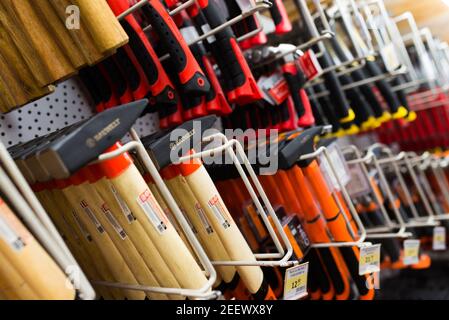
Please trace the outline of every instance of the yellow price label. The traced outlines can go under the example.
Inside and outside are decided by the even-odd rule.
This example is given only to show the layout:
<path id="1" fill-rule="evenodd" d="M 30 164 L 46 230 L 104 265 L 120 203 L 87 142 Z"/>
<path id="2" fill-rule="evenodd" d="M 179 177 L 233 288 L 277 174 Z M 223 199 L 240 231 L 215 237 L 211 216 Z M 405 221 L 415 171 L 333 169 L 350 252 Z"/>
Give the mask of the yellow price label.
<path id="1" fill-rule="evenodd" d="M 446 250 L 446 231 L 445 227 L 435 227 L 433 233 L 433 250 Z"/>
<path id="2" fill-rule="evenodd" d="M 405 240 L 404 243 L 404 256 L 403 261 L 405 265 L 409 265 L 418 263 L 419 261 L 419 255 L 420 241 L 418 240 L 411 239 L 409 240 Z"/>
<path id="3" fill-rule="evenodd" d="M 359 267 L 359 275 L 363 275 L 381 271 L 380 270 L 380 257 L 381 247 L 380 243 L 375 245 L 365 246 L 360 248 Z"/>
<path id="4" fill-rule="evenodd" d="M 307 288 L 308 266 L 308 262 L 303 264 L 287 269 L 285 274 L 284 285 L 284 300 L 297 300 L 307 295 Z"/>

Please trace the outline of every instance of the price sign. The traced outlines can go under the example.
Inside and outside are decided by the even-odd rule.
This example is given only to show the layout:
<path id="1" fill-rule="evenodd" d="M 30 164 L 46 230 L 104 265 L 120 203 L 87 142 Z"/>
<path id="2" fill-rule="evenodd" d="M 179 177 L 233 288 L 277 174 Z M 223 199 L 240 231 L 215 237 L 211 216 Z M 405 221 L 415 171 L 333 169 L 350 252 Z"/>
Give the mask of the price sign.
<path id="1" fill-rule="evenodd" d="M 297 300 L 306 296 L 307 296 L 307 280 L 309 263 L 307 261 L 306 263 L 287 269 L 285 274 L 284 285 L 284 300 Z"/>
<path id="2" fill-rule="evenodd" d="M 418 240 L 405 240 L 404 243 L 404 256 L 403 261 L 404 265 L 410 265 L 415 264 L 419 262 L 419 255 L 420 241 Z"/>
<path id="3" fill-rule="evenodd" d="M 433 250 L 446 250 L 446 231 L 445 227 L 435 227 L 433 231 Z"/>
<path id="4" fill-rule="evenodd" d="M 360 248 L 359 269 L 359 275 L 371 274 L 380 271 L 380 260 L 381 244 L 374 244 L 376 245 L 365 246 Z"/>

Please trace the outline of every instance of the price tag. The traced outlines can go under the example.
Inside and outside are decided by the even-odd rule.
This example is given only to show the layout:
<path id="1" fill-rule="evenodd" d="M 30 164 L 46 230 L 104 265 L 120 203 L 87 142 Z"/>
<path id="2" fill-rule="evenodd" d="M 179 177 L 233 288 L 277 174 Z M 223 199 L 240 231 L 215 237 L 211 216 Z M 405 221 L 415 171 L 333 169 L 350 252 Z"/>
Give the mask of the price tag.
<path id="1" fill-rule="evenodd" d="M 287 269 L 285 274 L 284 287 L 284 300 L 297 300 L 307 296 L 307 280 L 309 263 L 307 261 L 306 263 Z"/>
<path id="2" fill-rule="evenodd" d="M 347 165 L 340 151 L 335 143 L 327 147 L 328 152 L 330 160 L 340 180 L 345 187 L 351 179 Z M 329 162 L 326 158 L 323 153 L 320 157 L 320 167 L 329 185 L 335 189 L 340 190 L 340 186 L 330 166 Z"/>
<path id="3" fill-rule="evenodd" d="M 393 42 L 388 45 L 383 47 L 380 52 L 385 65 L 388 71 L 391 72 L 397 70 L 401 65 L 397 56 Z"/>
<path id="4" fill-rule="evenodd" d="M 323 71 L 315 54 L 312 50 L 307 50 L 299 59 L 299 63 L 301 67 L 301 68 L 308 80 L 311 80 L 322 74 Z"/>
<path id="5" fill-rule="evenodd" d="M 404 256 L 403 261 L 404 265 L 410 265 L 415 264 L 419 262 L 419 256 L 420 240 L 405 240 L 404 243 Z"/>
<path id="6" fill-rule="evenodd" d="M 380 271 L 380 260 L 381 244 L 374 244 L 376 245 L 365 246 L 360 248 L 359 269 L 359 275 L 364 275 L 374 273 Z"/>
<path id="7" fill-rule="evenodd" d="M 364 174 L 360 165 L 353 165 L 349 167 L 349 173 L 351 178 L 349 182 L 346 187 L 349 193 L 352 198 L 356 198 L 370 193 L 370 187 L 369 182 Z"/>
<path id="8" fill-rule="evenodd" d="M 446 250 L 446 231 L 445 227 L 435 227 L 433 231 L 433 250 Z"/>

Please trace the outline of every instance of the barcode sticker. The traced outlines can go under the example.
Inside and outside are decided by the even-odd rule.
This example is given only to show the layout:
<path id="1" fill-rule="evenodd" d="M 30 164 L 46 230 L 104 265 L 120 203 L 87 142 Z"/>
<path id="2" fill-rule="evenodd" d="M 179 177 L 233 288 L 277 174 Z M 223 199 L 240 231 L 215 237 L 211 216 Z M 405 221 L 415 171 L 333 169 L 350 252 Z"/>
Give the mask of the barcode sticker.
<path id="1" fill-rule="evenodd" d="M 224 229 L 226 229 L 230 227 L 231 226 L 223 206 L 220 200 L 218 195 L 217 195 L 213 197 L 208 201 L 208 202 L 209 207 L 211 208 L 215 216 Z"/>
<path id="2" fill-rule="evenodd" d="M 198 231 L 192 223 L 188 216 L 187 217 L 186 211 L 182 208 L 180 206 L 180 210 L 186 220 L 189 225 L 189 226 L 193 233 L 197 234 L 198 232 Z"/>
<path id="3" fill-rule="evenodd" d="M 75 210 L 73 210 L 71 211 L 77 225 L 84 237 L 90 242 L 92 241 L 92 237 L 90 233 L 87 230 L 87 228 L 81 220 Z"/>
<path id="4" fill-rule="evenodd" d="M 18 233 L 17 232 L 13 230 L 12 226 L 8 223 L 4 216 L 0 215 L 0 238 L 4 240 L 7 244 L 11 246 L 14 250 L 19 251 L 24 248 L 25 244 Z"/>
<path id="5" fill-rule="evenodd" d="M 404 265 L 410 265 L 415 264 L 419 262 L 419 256 L 420 240 L 411 239 L 409 240 L 405 240 L 404 243 L 404 254 L 403 261 Z"/>
<path id="6" fill-rule="evenodd" d="M 120 208 L 122 212 L 130 224 L 136 220 L 134 216 L 129 208 L 126 203 L 112 184 L 110 184 L 110 188 L 114 197 Z"/>
<path id="7" fill-rule="evenodd" d="M 284 285 L 284 300 L 297 300 L 307 296 L 307 281 L 309 264 L 307 261 L 306 263 L 287 269 L 285 274 Z"/>
<path id="8" fill-rule="evenodd" d="M 208 234 L 212 234 L 214 231 L 212 226 L 203 209 L 199 203 L 196 203 L 195 205 L 195 209 L 199 217 L 201 222 L 205 229 Z"/>
<path id="9" fill-rule="evenodd" d="M 364 246 L 360 248 L 359 267 L 359 275 L 364 275 L 374 273 L 380 271 L 380 262 L 381 244 L 377 244 L 369 246 Z"/>
<path id="10" fill-rule="evenodd" d="M 116 232 L 122 240 L 125 240 L 127 237 L 127 235 L 125 231 L 113 215 L 111 211 L 107 205 L 105 204 L 103 204 L 101 208 L 107 219 Z"/>
<path id="11" fill-rule="evenodd" d="M 157 231 L 161 234 L 167 229 L 167 219 L 165 215 L 159 205 L 158 205 L 154 196 L 148 188 L 136 199 L 138 203 L 153 225 Z"/>
<path id="12" fill-rule="evenodd" d="M 94 213 L 93 214 L 92 210 L 87 202 L 83 200 L 83 201 L 80 202 L 81 209 L 82 208 L 88 217 L 95 226 L 95 227 L 99 233 L 103 233 L 105 232 L 104 228 L 98 220 Z"/>
<path id="13" fill-rule="evenodd" d="M 435 227 L 433 231 L 433 250 L 437 251 L 442 250 L 446 250 L 446 231 L 445 227 L 440 227 Z"/>

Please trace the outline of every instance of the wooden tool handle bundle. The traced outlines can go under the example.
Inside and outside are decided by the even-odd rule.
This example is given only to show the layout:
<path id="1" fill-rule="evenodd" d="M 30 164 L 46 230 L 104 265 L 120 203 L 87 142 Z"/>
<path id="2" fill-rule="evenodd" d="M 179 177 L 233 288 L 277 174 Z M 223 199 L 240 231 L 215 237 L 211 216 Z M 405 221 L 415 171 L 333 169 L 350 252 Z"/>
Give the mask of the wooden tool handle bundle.
<path id="1" fill-rule="evenodd" d="M 5 0 L 0 3 L 0 66 L 2 70 L 0 77 L 0 111 L 6 112 L 52 92 L 51 84 L 61 81 L 75 74 L 80 69 L 87 65 L 92 65 L 112 54 L 120 47 L 128 42 L 128 37 L 109 7 L 104 0 L 91 1 L 87 0 L 23 0 L 17 1 Z M 75 21 L 79 20 L 79 25 L 70 26 L 71 18 Z M 72 13 L 70 5 L 74 9 Z"/>
<path id="2" fill-rule="evenodd" d="M 75 295 L 75 291 L 70 285 L 65 275 L 47 253 L 22 224 L 4 201 L 0 198 L 0 293 L 7 299 L 53 299 L 57 300 L 66 299 L 74 299 Z"/>

